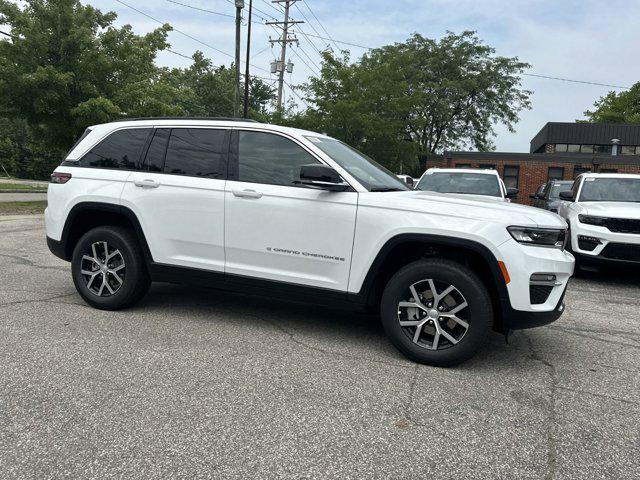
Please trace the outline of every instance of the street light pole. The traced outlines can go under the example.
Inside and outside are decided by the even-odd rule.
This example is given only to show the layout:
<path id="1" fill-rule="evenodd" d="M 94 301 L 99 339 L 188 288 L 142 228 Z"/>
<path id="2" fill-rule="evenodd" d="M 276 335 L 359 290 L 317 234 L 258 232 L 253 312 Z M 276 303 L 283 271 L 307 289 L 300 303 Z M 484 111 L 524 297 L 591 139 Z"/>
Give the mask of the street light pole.
<path id="1" fill-rule="evenodd" d="M 235 75 L 234 98 L 234 117 L 239 117 L 240 75 L 240 42 L 241 14 L 244 7 L 244 0 L 235 0 L 236 12 L 236 18 L 235 65 Z"/>
<path id="2" fill-rule="evenodd" d="M 244 95 L 244 106 L 243 117 L 248 119 L 249 95 L 249 83 L 250 79 L 249 74 L 250 48 L 251 37 L 252 19 L 252 0 L 249 0 L 248 17 L 247 43 L 246 50 L 245 74 Z"/>

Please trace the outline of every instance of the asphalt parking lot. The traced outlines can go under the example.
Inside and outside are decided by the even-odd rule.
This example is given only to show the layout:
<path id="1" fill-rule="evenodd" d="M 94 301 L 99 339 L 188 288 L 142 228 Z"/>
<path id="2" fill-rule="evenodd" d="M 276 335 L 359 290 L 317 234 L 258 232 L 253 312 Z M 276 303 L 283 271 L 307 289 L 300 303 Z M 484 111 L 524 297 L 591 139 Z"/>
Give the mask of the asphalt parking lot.
<path id="1" fill-rule="evenodd" d="M 68 266 L 46 250 L 42 216 L 0 218 L 0 478 L 371 478 L 638 479 L 640 475 L 640 276 L 632 272 L 576 278 L 569 287 L 566 314 L 554 325 L 515 334 L 508 345 L 496 334 L 482 354 L 457 369 L 441 369 L 415 365 L 398 354 L 385 339 L 380 325 L 369 317 L 245 296 L 159 284 L 132 310 L 106 313 L 88 308 L 75 293 Z"/>

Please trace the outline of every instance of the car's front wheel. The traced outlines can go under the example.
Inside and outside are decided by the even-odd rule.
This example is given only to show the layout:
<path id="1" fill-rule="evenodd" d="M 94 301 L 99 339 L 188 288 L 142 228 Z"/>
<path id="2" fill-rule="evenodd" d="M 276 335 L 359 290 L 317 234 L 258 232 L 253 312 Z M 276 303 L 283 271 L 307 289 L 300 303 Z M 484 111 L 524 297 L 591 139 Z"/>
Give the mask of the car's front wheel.
<path id="1" fill-rule="evenodd" d="M 72 272 L 74 283 L 78 292 L 87 303 L 96 308 L 107 310 L 115 310 L 125 308 L 137 302 L 147 292 L 150 285 L 150 279 L 145 266 L 142 252 L 137 239 L 131 231 L 125 228 L 116 226 L 94 228 L 82 236 L 75 247 L 72 259 Z"/>
<path id="2" fill-rule="evenodd" d="M 493 318 L 492 304 L 487 289 L 473 271 L 458 263 L 444 259 L 424 259 L 410 264 L 399 270 L 388 283 L 383 293 L 381 304 L 381 316 L 384 329 L 393 344 L 408 358 L 421 363 L 438 366 L 453 366 L 471 358 L 485 341 L 490 330 Z"/>

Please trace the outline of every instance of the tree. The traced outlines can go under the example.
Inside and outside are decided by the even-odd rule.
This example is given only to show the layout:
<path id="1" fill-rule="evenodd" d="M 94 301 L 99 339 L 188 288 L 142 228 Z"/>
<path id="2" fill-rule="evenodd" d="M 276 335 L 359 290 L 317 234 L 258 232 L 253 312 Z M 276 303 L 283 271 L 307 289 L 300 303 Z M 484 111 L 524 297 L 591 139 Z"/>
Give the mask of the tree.
<path id="1" fill-rule="evenodd" d="M 620 92 L 610 92 L 606 95 L 602 97 L 594 104 L 595 110 L 584 112 L 589 122 L 608 123 L 640 123 L 640 81 L 626 91 Z"/>
<path id="2" fill-rule="evenodd" d="M 233 70 L 225 66 L 215 67 L 199 51 L 193 55 L 193 65 L 185 69 L 158 68 L 155 63 L 157 52 L 168 47 L 167 36 L 172 27 L 166 24 L 143 36 L 134 34 L 131 26 L 112 27 L 117 15 L 112 12 L 104 13 L 77 0 L 25 0 L 22 7 L 6 0 L 0 0 L 0 23 L 10 27 L 10 38 L 0 38 L 0 120 L 4 127 L 0 132 L 0 160 L 10 166 L 16 175 L 42 177 L 48 175 L 87 126 L 125 117 L 201 115 L 212 116 L 230 116 L 233 112 Z M 264 118 L 268 104 L 274 97 L 272 88 L 255 78 L 251 82 L 250 112 L 253 117 Z"/>
<path id="3" fill-rule="evenodd" d="M 216 67 L 200 51 L 196 51 L 192 57 L 193 63 L 189 68 L 181 69 L 163 70 L 162 79 L 181 91 L 186 93 L 179 103 L 188 116 L 233 116 L 234 89 L 235 75 L 233 64 L 229 67 L 223 65 Z M 261 119 L 267 114 L 267 106 L 275 99 L 274 90 L 258 78 L 251 77 L 250 83 L 249 110 L 250 117 Z M 240 88 L 244 92 L 244 83 Z"/>
<path id="4" fill-rule="evenodd" d="M 93 7 L 83 5 L 77 0 L 27 0 L 24 8 L 5 0 L 0 0 L 0 24 L 8 24 L 11 28 L 11 40 L 0 41 L 0 108 L 4 116 L 15 119 L 24 118 L 36 134 L 52 148 L 62 150 L 68 147 L 87 124 L 108 121 L 124 114 L 179 113 L 174 101 L 181 93 L 158 81 L 157 68 L 154 64 L 156 53 L 167 47 L 166 36 L 172 27 L 165 25 L 144 36 L 135 35 L 129 25 L 118 29 L 111 26 L 116 17 L 114 12 L 103 13 Z"/>
<path id="5" fill-rule="evenodd" d="M 309 111 L 292 119 L 296 123 L 314 127 L 355 146 L 395 171 L 404 170 L 403 162 L 416 164 L 416 157 L 448 149 L 470 147 L 485 151 L 493 148 L 494 125 L 502 123 L 512 130 L 518 119 L 518 112 L 529 107 L 529 92 L 520 88 L 519 73 L 530 66 L 515 59 L 495 55 L 495 50 L 483 44 L 474 32 L 466 31 L 460 34 L 449 33 L 438 42 L 415 33 L 405 42 L 374 49 L 352 64 L 344 52 L 341 58 L 325 53 L 320 78 L 312 78 L 306 87 L 306 100 L 313 106 Z"/>

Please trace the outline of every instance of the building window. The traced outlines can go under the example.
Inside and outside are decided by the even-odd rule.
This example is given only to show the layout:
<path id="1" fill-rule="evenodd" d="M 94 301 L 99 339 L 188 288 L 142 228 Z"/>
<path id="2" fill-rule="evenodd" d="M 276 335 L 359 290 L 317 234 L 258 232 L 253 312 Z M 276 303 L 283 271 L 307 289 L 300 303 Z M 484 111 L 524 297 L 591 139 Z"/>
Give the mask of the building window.
<path id="1" fill-rule="evenodd" d="M 580 150 L 581 153 L 594 153 L 594 145 L 581 145 Z"/>
<path id="2" fill-rule="evenodd" d="M 495 170 L 496 166 L 495 164 L 479 164 L 479 168 L 482 169 L 491 169 Z"/>
<path id="3" fill-rule="evenodd" d="M 470 168 L 470 164 L 462 163 L 457 163 L 455 166 L 455 168 Z"/>
<path id="4" fill-rule="evenodd" d="M 599 153 L 610 154 L 612 153 L 612 145 L 595 145 L 595 153 Z"/>
<path id="5" fill-rule="evenodd" d="M 569 144 L 567 147 L 567 151 L 571 153 L 579 153 L 580 151 L 580 147 L 582 147 L 578 144 Z"/>
<path id="6" fill-rule="evenodd" d="M 574 166 L 573 177 L 574 179 L 581 174 L 591 172 L 591 168 L 587 167 L 576 166 L 575 168 Z"/>
<path id="7" fill-rule="evenodd" d="M 503 175 L 505 186 L 508 188 L 518 188 L 519 182 L 519 166 L 513 165 L 505 165 L 504 170 L 504 175 Z"/>
<path id="8" fill-rule="evenodd" d="M 632 155 L 636 154 L 636 146 L 621 146 L 620 149 L 619 153 L 622 155 Z"/>
<path id="9" fill-rule="evenodd" d="M 602 168 L 598 171 L 601 173 L 617 173 L 618 171 L 617 169 L 609 168 Z"/>
<path id="10" fill-rule="evenodd" d="M 567 152 L 567 149 L 568 145 L 566 144 L 556 144 L 555 149 L 556 153 L 561 152 Z"/>
<path id="11" fill-rule="evenodd" d="M 549 167 L 548 172 L 548 180 L 562 180 L 564 177 L 564 168 L 562 167 Z"/>

